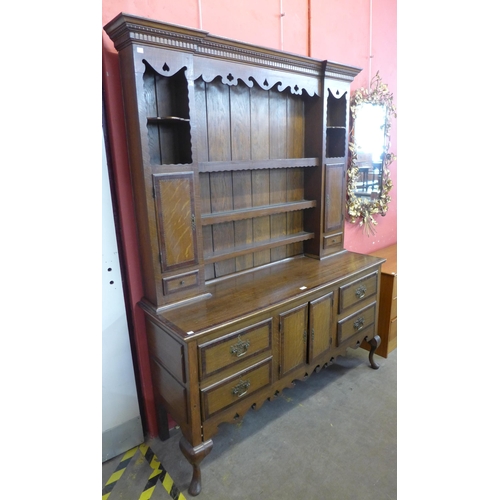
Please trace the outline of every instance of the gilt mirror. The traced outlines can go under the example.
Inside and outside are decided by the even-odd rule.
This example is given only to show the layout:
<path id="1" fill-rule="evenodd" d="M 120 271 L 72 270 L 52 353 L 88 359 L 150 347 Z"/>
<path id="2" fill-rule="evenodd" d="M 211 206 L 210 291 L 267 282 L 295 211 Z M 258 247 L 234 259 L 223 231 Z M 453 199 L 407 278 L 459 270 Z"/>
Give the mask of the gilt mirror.
<path id="1" fill-rule="evenodd" d="M 389 92 L 387 84 L 382 83 L 378 71 L 368 89 L 362 88 L 355 91 L 351 103 L 351 114 L 352 122 L 349 145 L 349 159 L 347 189 L 347 212 L 351 222 L 359 224 L 364 230 L 367 235 L 374 234 L 377 223 L 374 214 L 386 215 L 388 208 L 388 204 L 391 200 L 389 193 L 392 187 L 388 166 L 396 159 L 395 155 L 389 152 L 391 119 L 397 115 L 393 102 L 393 94 Z"/>

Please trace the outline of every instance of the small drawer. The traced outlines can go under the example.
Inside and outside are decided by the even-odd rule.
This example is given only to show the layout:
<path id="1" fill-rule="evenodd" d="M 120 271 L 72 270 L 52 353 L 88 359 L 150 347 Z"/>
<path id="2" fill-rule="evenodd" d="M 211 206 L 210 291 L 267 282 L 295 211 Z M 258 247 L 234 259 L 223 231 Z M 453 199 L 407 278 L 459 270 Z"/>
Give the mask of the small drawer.
<path id="1" fill-rule="evenodd" d="M 363 309 L 362 309 L 342 320 L 338 322 L 337 333 L 337 347 L 354 335 L 359 333 L 361 331 L 366 330 L 375 323 L 376 303 L 373 303 Z"/>
<path id="2" fill-rule="evenodd" d="M 323 248 L 326 250 L 338 250 L 342 249 L 342 233 L 338 234 L 324 237 L 323 242 Z"/>
<path id="3" fill-rule="evenodd" d="M 339 313 L 341 313 L 352 306 L 365 300 L 368 298 L 376 296 L 378 283 L 378 273 L 376 272 L 369 275 L 348 284 L 340 287 L 339 302 Z"/>
<path id="4" fill-rule="evenodd" d="M 163 290 L 164 296 L 185 289 L 198 286 L 198 270 L 190 273 L 186 273 L 172 277 L 167 278 L 163 278 Z"/>
<path id="5" fill-rule="evenodd" d="M 201 390 L 201 394 L 203 417 L 204 421 L 219 411 L 247 397 L 258 390 L 271 384 L 272 380 L 272 358 L 267 358 L 259 363 L 248 368 L 236 374 L 230 378 Z"/>
<path id="6" fill-rule="evenodd" d="M 221 370 L 232 366 L 242 360 L 271 349 L 272 329 L 272 318 L 234 332 L 206 343 L 199 345 L 200 373 L 200 379 L 203 379 Z"/>

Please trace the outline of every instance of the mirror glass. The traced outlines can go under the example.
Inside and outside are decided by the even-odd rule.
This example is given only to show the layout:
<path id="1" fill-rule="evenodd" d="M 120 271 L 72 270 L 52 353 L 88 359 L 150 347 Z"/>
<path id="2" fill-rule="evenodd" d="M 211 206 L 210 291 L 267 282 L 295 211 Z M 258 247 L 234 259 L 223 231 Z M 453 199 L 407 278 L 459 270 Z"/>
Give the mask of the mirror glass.
<path id="1" fill-rule="evenodd" d="M 358 149 L 356 163 L 358 167 L 359 177 L 356 184 L 355 195 L 365 197 L 371 199 L 379 199 L 382 187 L 382 170 L 383 156 L 385 152 L 385 133 L 386 107 L 381 104 L 375 104 L 364 102 L 359 107 L 357 112 L 355 128 L 355 141 Z"/>
<path id="2" fill-rule="evenodd" d="M 351 101 L 351 113 L 352 123 L 350 135 L 347 192 L 347 212 L 351 222 L 359 224 L 368 236 L 375 233 L 375 227 L 378 223 L 375 217 L 376 213 L 383 216 L 387 213 L 388 204 L 391 200 L 389 194 L 392 184 L 388 167 L 396 159 L 395 155 L 389 152 L 391 119 L 397 115 L 392 102 L 393 94 L 389 92 L 387 85 L 382 83 L 381 78 L 377 72 L 368 89 L 361 88 L 356 90 Z"/>

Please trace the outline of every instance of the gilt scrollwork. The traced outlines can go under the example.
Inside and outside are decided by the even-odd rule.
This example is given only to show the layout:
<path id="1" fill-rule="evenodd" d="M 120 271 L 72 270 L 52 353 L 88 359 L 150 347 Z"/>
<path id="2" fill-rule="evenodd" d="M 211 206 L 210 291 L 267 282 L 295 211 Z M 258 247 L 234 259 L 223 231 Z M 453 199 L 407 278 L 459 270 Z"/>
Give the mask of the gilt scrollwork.
<path id="1" fill-rule="evenodd" d="M 349 150 L 349 162 L 347 174 L 347 212 L 350 222 L 362 227 L 367 236 L 375 234 L 375 227 L 378 223 L 373 216 L 378 215 L 385 216 L 388 210 L 388 205 L 391 200 L 389 193 L 393 186 L 388 166 L 397 158 L 394 154 L 389 152 L 391 119 L 396 116 L 396 109 L 393 103 L 393 95 L 389 90 L 387 84 L 383 83 L 378 72 L 372 80 L 368 89 L 362 88 L 356 90 L 351 101 L 351 111 L 352 125 L 350 133 Z M 355 137 L 356 119 L 359 111 L 364 104 L 371 104 L 383 106 L 385 110 L 385 121 L 383 129 L 385 139 L 381 156 L 381 177 L 380 188 L 376 197 L 367 198 L 359 195 L 360 165 L 358 161 L 358 154 L 360 150 Z"/>

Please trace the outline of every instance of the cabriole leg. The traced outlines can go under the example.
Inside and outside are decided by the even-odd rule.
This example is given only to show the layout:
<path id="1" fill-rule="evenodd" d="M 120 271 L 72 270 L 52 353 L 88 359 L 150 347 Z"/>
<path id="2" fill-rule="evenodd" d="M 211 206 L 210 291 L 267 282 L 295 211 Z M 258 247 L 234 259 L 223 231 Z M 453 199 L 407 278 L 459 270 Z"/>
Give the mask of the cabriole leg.
<path id="1" fill-rule="evenodd" d="M 193 467 L 193 473 L 191 482 L 188 491 L 191 496 L 197 496 L 201 491 L 201 476 L 200 463 L 210 452 L 213 446 L 213 442 L 211 439 L 195 447 L 194 447 L 182 436 L 179 445 L 182 452 L 185 457 Z"/>
<path id="2" fill-rule="evenodd" d="M 371 346 L 371 348 L 369 354 L 369 361 L 373 369 L 378 369 L 380 365 L 375 362 L 373 358 L 373 356 L 381 341 L 380 337 L 376 334 L 369 342 Z"/>

